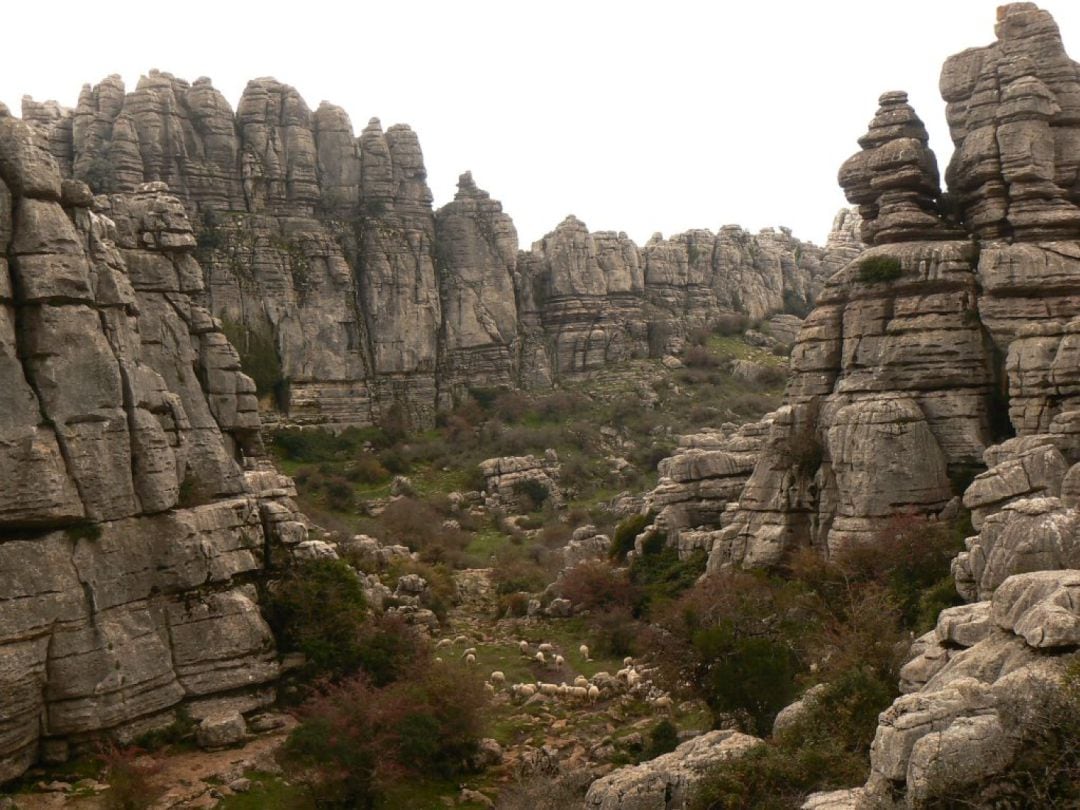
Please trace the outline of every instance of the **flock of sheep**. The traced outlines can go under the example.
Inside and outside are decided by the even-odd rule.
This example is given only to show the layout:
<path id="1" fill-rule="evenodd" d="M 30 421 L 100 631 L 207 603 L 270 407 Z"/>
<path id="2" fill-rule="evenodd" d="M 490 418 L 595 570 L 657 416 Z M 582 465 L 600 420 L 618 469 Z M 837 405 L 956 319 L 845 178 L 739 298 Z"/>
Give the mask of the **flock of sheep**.
<path id="1" fill-rule="evenodd" d="M 537 694 L 553 697 L 566 697 L 594 703 L 601 697 L 601 685 L 607 685 L 616 681 L 625 684 L 625 689 L 632 690 L 642 682 L 644 676 L 635 668 L 632 658 L 628 657 L 623 660 L 624 667 L 615 673 L 614 680 L 608 672 L 599 672 L 590 679 L 578 674 L 572 684 L 537 681 L 533 683 L 516 683 L 509 686 L 510 694 L 524 701 Z M 559 671 L 563 669 L 566 659 L 549 643 L 540 643 L 534 654 L 528 641 L 522 639 L 518 644 L 521 655 L 550 670 Z M 492 695 L 507 687 L 507 680 L 504 672 L 497 670 L 491 673 L 485 684 L 485 689 Z M 442 638 L 436 645 L 437 650 L 468 643 L 467 637 L 459 636 L 455 638 Z M 650 701 L 654 707 L 669 710 L 672 706 L 672 699 L 665 694 Z M 466 664 L 475 665 L 477 660 L 477 651 L 475 647 L 467 647 L 461 655 Z M 579 648 L 580 655 L 586 661 L 592 661 L 588 645 L 582 644 Z"/>

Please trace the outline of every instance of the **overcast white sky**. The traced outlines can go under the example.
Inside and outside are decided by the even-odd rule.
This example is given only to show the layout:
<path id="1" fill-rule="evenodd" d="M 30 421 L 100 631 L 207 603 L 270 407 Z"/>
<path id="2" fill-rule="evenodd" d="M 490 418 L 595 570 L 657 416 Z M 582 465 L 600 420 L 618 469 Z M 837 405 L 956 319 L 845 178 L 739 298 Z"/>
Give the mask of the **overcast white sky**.
<path id="1" fill-rule="evenodd" d="M 904 88 L 927 125 L 943 171 L 951 149 L 937 86 L 940 64 L 952 52 L 992 42 L 997 0 L 906 0 L 896 3 L 849 0 L 654 1 L 608 0 L 345 2 L 256 3 L 194 0 L 168 4 L 116 0 L 100 3 L 6 2 L 0 15 L 6 33 L 0 55 L 0 97 L 17 115 L 22 94 L 74 105 L 81 85 L 118 72 L 132 89 L 141 74 L 155 67 L 189 80 L 208 75 L 235 107 L 247 79 L 269 75 L 297 87 L 313 110 L 323 98 L 345 107 L 358 133 L 370 117 L 409 124 L 418 132 L 437 206 L 452 198 L 459 172 L 469 169 L 515 220 L 523 247 L 550 230 L 572 212 L 594 229 L 623 230 L 641 244 L 656 230 L 668 235 L 694 227 L 787 225 L 801 238 L 823 242 L 835 211 L 845 203 L 834 178 L 842 161 L 855 151 L 882 91 Z M 1080 1 L 1044 0 L 1039 4 L 1055 15 L 1071 55 L 1080 59 Z"/>

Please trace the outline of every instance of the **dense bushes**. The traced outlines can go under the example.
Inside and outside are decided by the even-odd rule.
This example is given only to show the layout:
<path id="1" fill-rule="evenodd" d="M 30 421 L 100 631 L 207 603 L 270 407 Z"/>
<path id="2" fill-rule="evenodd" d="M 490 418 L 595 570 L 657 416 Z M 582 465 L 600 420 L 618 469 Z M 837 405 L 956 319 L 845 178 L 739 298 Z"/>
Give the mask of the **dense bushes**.
<path id="1" fill-rule="evenodd" d="M 892 687 L 858 670 L 828 687 L 823 694 L 811 701 L 805 714 L 767 743 L 751 750 L 746 755 L 712 771 L 697 787 L 692 808 L 698 810 L 747 810 L 752 808 L 793 810 L 801 806 L 806 795 L 812 792 L 843 788 L 865 782 L 869 768 L 867 752 L 876 726 L 877 713 L 892 700 Z"/>
<path id="2" fill-rule="evenodd" d="M 715 576 L 693 588 L 665 611 L 657 646 L 670 647 L 663 655 L 675 677 L 690 682 L 705 698 L 718 721 L 733 718 L 750 731 L 767 733 L 776 713 L 811 682 L 825 682 L 824 691 L 809 703 L 802 718 L 747 756 L 714 772 L 701 788 L 695 808 L 796 808 L 808 792 L 853 786 L 866 780 L 869 746 L 876 730 L 877 716 L 895 698 L 897 678 L 912 636 L 929 628 L 939 609 L 956 599 L 946 572 L 964 533 L 966 517 L 952 523 L 902 515 L 865 544 L 848 547 L 827 560 L 809 549 L 794 555 L 783 577 L 733 571 Z"/>
<path id="3" fill-rule="evenodd" d="M 613 560 L 623 560 L 629 552 L 633 550 L 636 538 L 653 520 L 655 516 L 651 514 L 639 514 L 625 518 L 617 527 L 613 536 L 610 553 Z"/>
<path id="4" fill-rule="evenodd" d="M 280 457 L 292 461 L 301 462 L 352 461 L 372 448 L 388 447 L 390 442 L 384 431 L 378 428 L 348 428 L 338 433 L 317 429 L 304 429 L 292 428 L 277 431 L 274 435 L 272 444 Z"/>
<path id="5" fill-rule="evenodd" d="M 363 590 L 355 573 L 342 560 L 314 560 L 288 570 L 282 580 L 269 589 L 268 599 L 264 601 L 266 617 L 282 650 L 303 652 L 312 670 L 337 676 L 356 670 L 362 659 L 362 629 L 366 608 Z"/>
<path id="6" fill-rule="evenodd" d="M 486 699 L 479 679 L 456 664 L 425 661 L 411 668 L 407 675 L 380 687 L 362 675 L 324 688 L 302 708 L 302 723 L 292 732 L 283 750 L 287 767 L 307 781 L 319 808 L 374 808 L 390 786 L 409 778 L 452 778 L 468 770 L 470 761 L 476 753 L 483 727 L 482 709 Z"/>

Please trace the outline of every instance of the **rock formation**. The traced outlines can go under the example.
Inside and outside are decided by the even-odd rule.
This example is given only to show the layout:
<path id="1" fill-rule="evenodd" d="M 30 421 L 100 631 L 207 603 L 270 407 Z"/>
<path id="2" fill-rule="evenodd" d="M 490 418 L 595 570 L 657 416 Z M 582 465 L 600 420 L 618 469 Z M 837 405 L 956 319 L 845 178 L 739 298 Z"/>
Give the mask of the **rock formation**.
<path id="1" fill-rule="evenodd" d="M 689 330 L 739 312 L 755 319 L 781 312 L 806 314 L 828 273 L 838 268 L 851 249 L 852 217 L 838 221 L 835 246 L 823 249 L 797 241 L 784 229 L 752 235 L 732 226 L 653 240 L 643 249 L 616 232 L 592 233 L 572 216 L 528 251 L 519 253 L 512 221 L 466 172 L 454 200 L 435 213 L 417 135 L 400 124 L 386 130 L 373 118 L 357 138 L 345 111 L 324 101 L 313 114 L 294 88 L 266 77 L 250 81 L 235 112 L 206 77 L 192 83 L 153 70 L 129 93 L 116 75 L 83 89 L 75 110 L 24 98 L 23 118 L 35 127 L 65 175 L 86 181 L 98 192 L 131 191 L 144 182 L 163 182 L 182 200 L 195 228 L 206 287 L 197 297 L 223 324 L 254 374 L 264 409 L 273 407 L 297 423 L 372 424 L 393 414 L 422 426 L 474 386 L 550 386 L 563 376 L 589 372 L 626 358 L 661 354 L 678 346 Z"/>
<path id="2" fill-rule="evenodd" d="M 51 142 L 0 107 L 0 482 L 0 782 L 19 775 L 48 740 L 53 751 L 106 730 L 124 737 L 166 722 L 182 701 L 197 718 L 224 706 L 244 711 L 272 700 L 278 665 L 272 636 L 258 609 L 254 578 L 267 563 L 267 549 L 303 541 L 306 531 L 289 500 L 291 483 L 261 465 L 254 383 L 240 371 L 240 359 L 209 312 L 191 299 L 203 289 L 204 274 L 191 253 L 197 242 L 182 204 L 158 183 L 139 184 L 130 194 L 93 197 L 85 183 L 62 179 Z M 57 111 L 45 105 L 38 112 L 55 120 Z"/>
<path id="3" fill-rule="evenodd" d="M 681 744 L 673 751 L 635 766 L 621 768 L 591 783 L 583 805 L 590 810 L 654 810 L 658 808 L 685 810 L 689 807 L 694 788 L 708 770 L 729 759 L 741 756 L 762 742 L 757 738 L 731 730 L 718 730 L 708 732 Z"/>
<path id="4" fill-rule="evenodd" d="M 871 754 L 871 775 L 864 788 L 811 796 L 806 808 L 918 807 L 945 795 L 979 807 L 994 803 L 995 780 L 1015 763 L 1033 724 L 1046 722 L 1070 652 L 1080 644 L 1077 590 L 1080 586 L 1080 455 L 1076 339 L 1080 326 L 1080 227 L 1077 186 L 1080 66 L 1067 59 L 1053 18 L 1031 3 L 1014 3 L 998 9 L 997 42 L 948 59 L 940 81 L 956 151 L 947 173 L 950 195 L 941 194 L 922 127 L 901 93 L 885 93 L 859 153 L 844 164 L 839 176 L 850 201 L 859 205 L 863 238 L 872 246 L 828 281 L 795 346 L 786 406 L 772 416 L 768 440 L 730 520 L 713 541 L 710 566 L 777 563 L 796 545 L 817 545 L 825 554 L 880 529 L 891 514 L 946 515 L 961 494 L 976 531 L 952 565 L 957 588 L 968 604 L 941 612 L 935 630 L 916 641 L 901 674 L 903 696 L 881 715 Z"/>

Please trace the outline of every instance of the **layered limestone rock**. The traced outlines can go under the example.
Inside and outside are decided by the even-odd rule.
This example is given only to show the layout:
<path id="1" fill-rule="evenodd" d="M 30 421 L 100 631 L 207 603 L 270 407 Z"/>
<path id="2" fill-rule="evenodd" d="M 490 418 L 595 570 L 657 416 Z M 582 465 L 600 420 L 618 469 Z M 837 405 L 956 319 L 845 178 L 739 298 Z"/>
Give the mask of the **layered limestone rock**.
<path id="1" fill-rule="evenodd" d="M 369 424 L 390 418 L 431 425 L 436 410 L 462 397 L 470 386 L 550 386 L 566 375 L 595 371 L 626 358 L 663 354 L 678 347 L 687 332 L 733 312 L 757 319 L 781 312 L 805 313 L 828 275 L 852 249 L 853 216 L 839 219 L 828 250 L 797 241 L 784 229 L 751 235 L 735 227 L 687 233 L 640 248 L 620 232 L 591 233 L 572 217 L 527 252 L 518 254 L 513 224 L 500 206 L 463 174 L 457 197 L 435 215 L 418 138 L 407 126 L 383 127 L 373 118 L 357 138 L 344 110 L 324 101 L 313 113 L 295 89 L 269 77 L 249 81 L 235 112 L 206 77 L 191 83 L 155 69 L 128 92 L 118 75 L 84 88 L 74 110 L 25 98 L 22 110 L 64 172 L 89 183 L 96 192 L 131 191 L 144 182 L 163 182 L 182 200 L 196 228 L 199 257 L 206 279 L 199 299 L 224 325 L 249 367 L 261 369 L 256 381 L 263 409 L 277 408 L 295 423 Z"/>
<path id="2" fill-rule="evenodd" d="M 926 239 L 943 239 L 963 236 L 960 230 L 943 219 L 940 204 L 941 193 L 936 158 L 928 146 L 929 137 L 924 125 L 910 105 L 905 91 L 883 93 L 879 100 L 880 106 L 866 134 L 858 141 L 863 150 L 850 158 L 840 169 L 839 180 L 849 201 L 859 206 L 862 240 L 871 245 Z"/>
<path id="3" fill-rule="evenodd" d="M 742 315 L 756 321 L 781 312 L 805 313 L 815 301 L 828 274 L 843 264 L 840 258 L 862 249 L 853 233 L 859 217 L 847 211 L 836 219 L 828 250 L 797 241 L 788 229 L 766 229 L 754 235 L 736 226 L 724 226 L 717 235 L 707 230 L 688 231 L 665 240 L 658 234 L 640 249 L 621 232 L 589 232 L 585 224 L 572 215 L 518 258 L 516 275 L 519 313 L 523 331 L 522 374 L 525 384 L 546 385 L 561 375 L 594 371 L 629 357 L 660 356 L 677 350 L 692 330 L 709 328 L 725 316 Z"/>
<path id="4" fill-rule="evenodd" d="M 726 524 L 750 475 L 767 436 L 771 421 L 768 417 L 762 421 L 741 426 L 725 425 L 718 429 L 679 437 L 679 445 L 674 454 L 658 463 L 658 485 L 645 497 L 644 512 L 657 514 L 652 525 L 644 534 L 664 532 L 669 543 L 678 549 L 680 558 L 687 558 L 696 548 L 710 551 L 719 534 L 715 528 Z"/>
<path id="5" fill-rule="evenodd" d="M 620 768 L 592 783 L 586 795 L 584 807 L 597 810 L 684 810 L 690 806 L 694 789 L 710 770 L 724 762 L 743 755 L 763 742 L 757 738 L 731 730 L 709 731 L 682 744 L 673 751 L 638 765 Z"/>
<path id="6" fill-rule="evenodd" d="M 1076 393 L 1080 225 L 1076 188 L 1080 68 L 1065 56 L 1054 20 L 1030 2 L 1000 7 L 994 45 L 962 52 L 947 62 L 940 80 L 956 150 L 947 173 L 952 199 L 945 205 L 932 187 L 932 165 L 920 133 L 905 132 L 913 118 L 895 94 L 886 94 L 872 129 L 883 133 L 841 170 L 841 182 L 864 216 L 864 236 L 878 244 L 833 280 L 864 273 L 868 282 L 904 285 L 913 257 L 939 256 L 938 268 L 927 273 L 917 316 L 928 331 L 922 352 L 931 365 L 916 377 L 888 378 L 882 371 L 889 356 L 878 343 L 857 383 L 886 382 L 911 417 L 892 420 L 893 439 L 878 445 L 854 478 L 910 503 L 914 486 L 927 489 L 926 510 L 933 511 L 935 475 L 948 466 L 970 462 L 980 442 L 987 444 L 979 466 L 987 467 L 962 493 L 976 531 L 951 566 L 957 589 L 970 604 L 942 611 L 934 631 L 916 640 L 901 676 L 902 697 L 880 716 L 866 787 L 843 796 L 814 798 L 848 807 L 916 807 L 951 799 L 977 806 L 993 805 L 1026 743 L 1054 718 L 1056 696 L 1070 655 L 1080 641 L 1080 447 Z M 866 345 L 862 334 L 850 345 L 846 315 L 852 304 L 831 312 L 829 290 L 811 315 L 793 355 L 792 409 L 825 393 L 819 420 L 828 432 L 822 461 L 843 489 L 836 459 L 839 413 L 828 408 L 846 382 L 831 375 L 834 359 Z M 929 399 L 928 392 L 949 375 L 942 348 L 958 351 L 967 376 Z M 937 443 L 899 450 L 896 440 L 921 418 Z M 951 310 L 935 303 L 946 289 L 963 302 L 948 334 L 932 335 Z M 942 240 L 953 228 L 948 211 L 978 242 Z M 906 452 L 909 460 L 901 480 L 890 480 L 895 452 Z M 973 419 L 972 394 L 981 395 L 990 419 Z M 780 479 L 765 489 L 776 500 L 793 489 Z M 907 140 L 890 160 L 875 166 L 880 150 Z M 816 479 L 832 499 L 826 475 Z M 883 258 L 900 258 L 899 268 L 877 260 Z"/>
<path id="7" fill-rule="evenodd" d="M 978 320 L 974 249 L 964 241 L 902 243 L 872 248 L 828 282 L 817 307 L 806 320 L 793 352 L 787 405 L 771 419 L 768 436 L 730 524 L 723 529 L 722 541 L 713 546 L 712 570 L 727 564 L 777 564 L 790 549 L 811 544 L 824 552 L 871 537 L 898 513 L 937 514 L 952 498 L 948 471 L 979 463 L 993 436 L 997 373 L 993 349 Z M 895 272 L 889 280 L 876 280 L 863 269 L 866 261 L 887 261 Z"/>
<path id="8" fill-rule="evenodd" d="M 972 790 L 1008 770 L 1020 752 L 1021 725 L 1048 721 L 1052 697 L 1067 665 L 1063 654 L 1080 642 L 1080 616 L 1077 612 L 1080 571 L 1066 570 L 1013 575 L 1002 583 L 989 601 L 943 611 L 932 637 L 916 643 L 915 656 L 903 669 L 907 689 L 918 688 L 899 698 L 881 716 L 871 751 L 871 776 L 856 807 L 916 807 L 932 796 L 962 796 L 979 806 L 986 799 Z"/>
<path id="9" fill-rule="evenodd" d="M 512 220 L 502 210 L 502 205 L 476 186 L 469 172 L 460 176 L 456 198 L 436 213 L 436 258 L 442 304 L 443 329 L 440 349 L 443 353 L 442 376 L 445 385 L 452 389 L 474 385 L 512 385 L 516 383 L 518 368 L 518 318 L 514 286 L 514 271 L 517 253 L 517 235 Z"/>
<path id="10" fill-rule="evenodd" d="M 293 510 L 287 481 L 260 471 L 253 456 L 260 450 L 253 383 L 211 314 L 191 300 L 203 287 L 203 272 L 190 253 L 196 241 L 183 206 L 156 182 L 140 186 L 132 194 L 93 198 L 84 183 L 62 179 L 41 129 L 10 117 L 0 110 L 0 397 L 0 731 L 0 781 L 16 776 L 35 760 L 42 741 L 130 731 L 165 722 L 183 700 L 198 717 L 224 698 L 246 710 L 271 699 L 278 667 L 273 638 L 259 611 L 252 578 L 262 569 L 268 542 L 307 531 Z M 263 517 L 275 509 L 280 519 L 272 526 Z"/>

